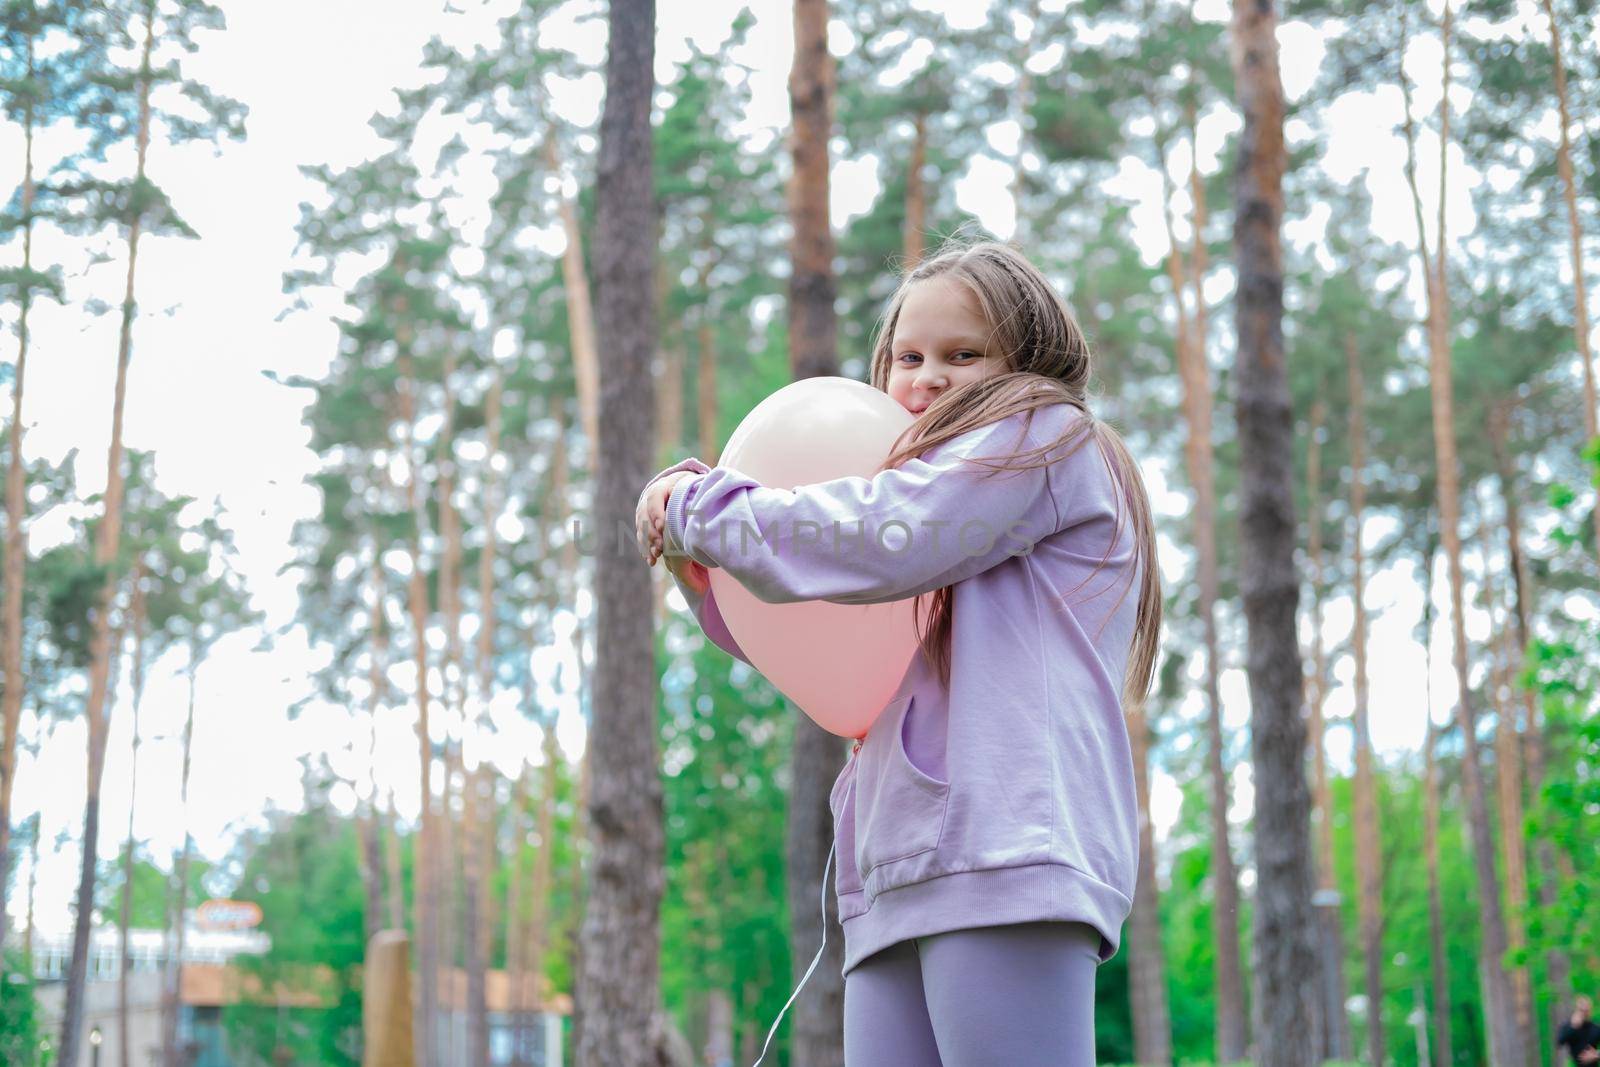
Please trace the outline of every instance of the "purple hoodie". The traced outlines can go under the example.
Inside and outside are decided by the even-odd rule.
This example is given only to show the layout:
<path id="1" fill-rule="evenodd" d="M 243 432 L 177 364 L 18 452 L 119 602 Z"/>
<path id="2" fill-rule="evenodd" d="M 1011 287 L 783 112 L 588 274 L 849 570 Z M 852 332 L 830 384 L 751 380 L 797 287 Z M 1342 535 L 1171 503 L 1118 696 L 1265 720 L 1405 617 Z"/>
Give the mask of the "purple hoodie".
<path id="1" fill-rule="evenodd" d="M 1101 932 L 1101 962 L 1114 955 L 1133 897 L 1138 858 L 1138 822 L 1132 757 L 1119 694 L 1135 627 L 1139 577 L 1131 517 L 1124 512 L 1108 461 L 1092 438 L 1043 468 L 996 472 L 966 458 L 1003 458 L 1052 443 L 1082 414 L 1064 402 L 1012 415 L 954 438 L 894 469 L 787 489 L 766 488 L 734 469 L 689 459 L 656 475 L 687 469 L 700 474 L 675 484 L 667 502 L 663 551 L 723 568 L 759 599 L 776 603 L 818 599 L 853 604 L 888 602 L 953 585 L 951 672 L 948 692 L 919 648 L 898 689 L 841 770 L 830 795 L 838 860 L 835 885 L 845 940 L 844 974 L 870 955 L 902 940 L 965 928 L 1046 920 L 1086 922 Z M 678 583 L 710 640 L 747 663 L 712 600 Z"/>

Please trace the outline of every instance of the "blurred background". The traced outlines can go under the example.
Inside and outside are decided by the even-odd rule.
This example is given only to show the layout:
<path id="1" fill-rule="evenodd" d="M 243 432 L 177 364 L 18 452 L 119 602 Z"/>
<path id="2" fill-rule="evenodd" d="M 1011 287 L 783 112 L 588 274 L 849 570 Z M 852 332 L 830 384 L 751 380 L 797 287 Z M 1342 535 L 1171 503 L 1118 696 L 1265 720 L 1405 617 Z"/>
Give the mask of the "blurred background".
<path id="1" fill-rule="evenodd" d="M 0 5 L 0 393 L 5 430 L 4 727 L 0 796 L 5 982 L 0 983 L 0 1059 L 7 1063 L 355 1064 L 362 1058 L 361 965 L 370 933 L 405 927 L 433 977 L 416 1004 L 429 1034 L 416 1062 L 556 1064 L 572 1057 L 591 853 L 589 755 L 597 670 L 598 556 L 575 535 L 594 520 L 602 427 L 594 247 L 608 8 L 595 0 L 234 0 L 5 0 Z M 1598 440 L 1586 282 L 1600 259 L 1596 12 L 1589 0 L 1285 4 L 1278 29 L 1284 106 L 1283 328 L 1294 422 L 1294 511 L 1322 1034 L 1316 1061 L 1489 1064 L 1489 969 L 1509 981 L 1524 1065 L 1565 1062 L 1556 1031 L 1600 978 L 1595 839 L 1600 820 Z M 655 251 L 649 472 L 692 454 L 710 463 L 745 412 L 804 370 L 789 331 L 794 244 L 827 236 L 838 374 L 865 379 L 876 322 L 901 273 L 953 234 L 1012 241 L 1048 273 L 1085 327 L 1097 362 L 1093 404 L 1139 456 L 1157 513 L 1168 610 L 1157 692 L 1128 715 L 1149 829 L 1136 914 L 1099 978 L 1095 1033 L 1101 1062 L 1260 1062 L 1261 1043 L 1306 1040 L 1252 1021 L 1255 813 L 1239 524 L 1233 179 L 1243 124 L 1221 0 L 798 0 L 824 19 L 829 72 L 804 67 L 792 4 L 701 0 L 656 11 L 652 127 L 657 229 L 627 238 Z M 822 859 L 785 838 L 796 775 L 830 784 L 794 753 L 796 712 L 760 676 L 707 642 L 665 574 L 640 568 L 653 589 L 656 756 L 663 807 L 658 929 L 661 1062 L 750 1064 L 817 947 Z M 796 174 L 791 80 L 829 87 L 825 171 Z M 840 981 L 830 954 L 791 1010 L 828 1010 Z M 797 1049 L 790 1020 L 766 1062 L 827 1063 Z M 1440 522 L 1441 470 L 1460 505 Z M 1441 375 L 1454 392 L 1449 421 L 1437 422 Z"/>

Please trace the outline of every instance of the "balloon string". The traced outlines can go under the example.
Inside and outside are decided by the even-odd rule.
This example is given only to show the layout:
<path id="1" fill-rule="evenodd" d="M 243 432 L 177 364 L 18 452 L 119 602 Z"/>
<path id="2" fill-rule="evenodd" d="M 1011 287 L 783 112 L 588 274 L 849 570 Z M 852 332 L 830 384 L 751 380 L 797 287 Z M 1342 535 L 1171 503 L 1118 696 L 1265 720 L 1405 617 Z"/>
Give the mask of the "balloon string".
<path id="1" fill-rule="evenodd" d="M 823 919 L 822 932 L 822 944 L 804 976 L 772 1025 L 761 1053 L 753 1067 L 759 1067 L 776 1032 L 783 1017 L 799 992 L 811 975 L 822 956 L 826 943 L 827 922 L 826 917 L 826 892 L 835 846 L 831 845 L 828 859 L 825 867 L 820 900 Z"/>

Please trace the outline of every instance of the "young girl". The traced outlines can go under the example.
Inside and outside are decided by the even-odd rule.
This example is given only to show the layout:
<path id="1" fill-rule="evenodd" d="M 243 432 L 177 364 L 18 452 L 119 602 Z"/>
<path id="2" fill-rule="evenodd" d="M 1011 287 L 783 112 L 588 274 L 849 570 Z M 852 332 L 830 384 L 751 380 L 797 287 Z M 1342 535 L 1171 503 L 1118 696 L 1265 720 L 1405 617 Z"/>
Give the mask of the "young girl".
<path id="1" fill-rule="evenodd" d="M 917 416 L 878 473 L 786 489 L 765 488 L 732 468 L 686 460 L 658 474 L 641 494 L 637 520 L 641 548 L 650 565 L 663 556 L 710 639 L 743 660 L 710 595 L 705 568 L 720 565 L 761 600 L 869 604 L 930 595 L 918 650 L 894 696 L 855 747 L 830 792 L 838 866 L 835 885 L 845 941 L 844 1050 L 847 1067 L 1092 1065 L 1095 968 L 1115 953 L 1135 888 L 1139 815 L 1123 707 L 1147 694 L 1157 649 L 1162 601 L 1151 517 L 1141 475 L 1116 432 L 1089 412 L 1090 353 L 1081 330 L 1045 277 L 1017 251 L 996 242 L 949 246 L 911 271 L 892 298 L 872 355 L 871 382 Z M 751 547 L 741 525 L 772 539 Z"/>

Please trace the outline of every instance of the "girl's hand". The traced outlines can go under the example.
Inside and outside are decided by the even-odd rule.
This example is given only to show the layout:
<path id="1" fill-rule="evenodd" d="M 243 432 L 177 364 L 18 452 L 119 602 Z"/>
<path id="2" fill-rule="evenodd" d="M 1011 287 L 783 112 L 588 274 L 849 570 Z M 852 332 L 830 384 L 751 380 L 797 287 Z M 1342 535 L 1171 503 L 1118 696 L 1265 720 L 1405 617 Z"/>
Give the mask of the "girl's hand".
<path id="1" fill-rule="evenodd" d="M 695 476 L 693 471 L 681 471 L 660 478 L 649 485 L 641 496 L 636 513 L 636 537 L 641 553 L 648 565 L 652 566 L 661 557 L 664 547 L 665 506 L 672 489 L 681 478 Z"/>

